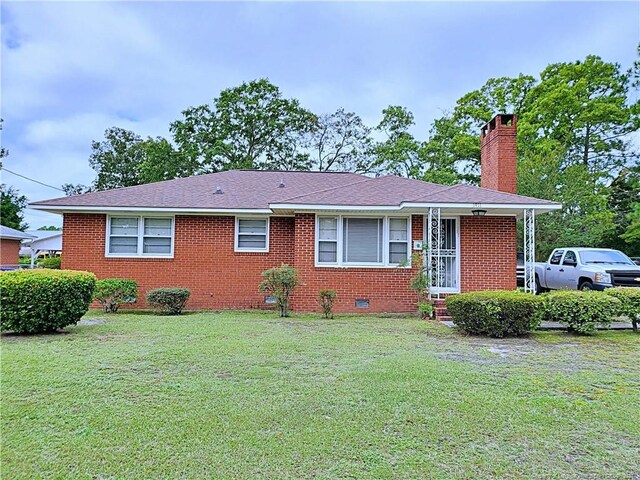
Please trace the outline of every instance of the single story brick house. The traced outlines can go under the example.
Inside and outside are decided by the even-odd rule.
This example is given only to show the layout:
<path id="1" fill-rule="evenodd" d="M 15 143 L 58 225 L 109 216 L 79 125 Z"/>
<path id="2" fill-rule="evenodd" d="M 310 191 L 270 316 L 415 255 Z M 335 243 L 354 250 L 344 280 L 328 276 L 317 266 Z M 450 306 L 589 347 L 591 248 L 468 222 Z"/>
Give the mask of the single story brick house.
<path id="1" fill-rule="evenodd" d="M 170 286 L 188 287 L 191 291 L 190 309 L 254 308 L 265 305 L 265 297 L 257 289 L 263 270 L 286 263 L 297 268 L 302 282 L 293 296 L 294 311 L 316 311 L 318 291 L 329 288 L 337 291 L 336 312 L 414 312 L 417 295 L 408 288 L 415 266 L 411 267 L 412 252 L 425 250 L 432 279 L 432 293 L 439 295 L 487 289 L 514 289 L 516 285 L 516 218 L 524 218 L 528 261 L 532 261 L 534 216 L 561 207 L 553 202 L 516 195 L 516 117 L 511 115 L 499 115 L 482 129 L 482 186 L 434 184 L 395 176 L 369 177 L 351 173 L 234 170 L 31 203 L 32 208 L 64 215 L 62 268 L 93 271 L 98 277 L 135 278 L 143 294 L 148 289 Z"/>
<path id="2" fill-rule="evenodd" d="M 2 225 L 0 225 L 0 270 L 10 270 L 18 268 L 19 260 L 19 253 L 21 246 L 21 241 L 34 238 L 33 236 L 19 230 Z"/>

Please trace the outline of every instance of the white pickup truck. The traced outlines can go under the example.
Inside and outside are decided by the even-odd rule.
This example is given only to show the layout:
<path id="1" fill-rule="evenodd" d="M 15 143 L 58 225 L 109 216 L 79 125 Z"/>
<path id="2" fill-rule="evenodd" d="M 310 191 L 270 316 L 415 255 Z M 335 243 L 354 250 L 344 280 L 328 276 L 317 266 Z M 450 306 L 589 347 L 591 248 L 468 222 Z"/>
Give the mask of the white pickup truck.
<path id="1" fill-rule="evenodd" d="M 535 271 L 536 293 L 558 289 L 603 290 L 608 287 L 615 286 L 640 287 L 640 267 L 622 252 L 611 249 L 585 248 L 560 248 L 554 250 L 546 263 L 535 263 Z"/>

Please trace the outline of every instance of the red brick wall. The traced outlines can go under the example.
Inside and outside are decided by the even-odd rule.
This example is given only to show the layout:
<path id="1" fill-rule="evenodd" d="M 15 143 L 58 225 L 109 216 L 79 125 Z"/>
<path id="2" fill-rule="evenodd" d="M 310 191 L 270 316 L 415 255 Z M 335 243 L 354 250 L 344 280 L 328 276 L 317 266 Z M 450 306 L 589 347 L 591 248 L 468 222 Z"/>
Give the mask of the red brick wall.
<path id="1" fill-rule="evenodd" d="M 0 265 L 17 265 L 19 261 L 19 257 L 20 241 L 18 240 L 4 239 L 0 239 Z"/>
<path id="2" fill-rule="evenodd" d="M 259 292 L 257 287 L 261 280 L 260 272 L 283 263 L 293 264 L 294 217 L 272 217 L 270 223 L 270 253 L 244 253 L 234 252 L 234 217 L 220 216 L 175 216 L 175 242 L 173 259 L 129 258 L 105 258 L 106 215 L 96 214 L 64 214 L 62 268 L 92 271 L 100 278 L 131 278 L 136 280 L 140 288 L 140 299 L 137 306 L 145 307 L 144 294 L 149 289 L 173 286 L 190 288 L 191 294 L 188 309 L 221 308 L 249 308 L 264 305 L 264 295 Z"/>
<path id="3" fill-rule="evenodd" d="M 460 222 L 461 291 L 466 292 L 470 291 L 507 289 L 511 290 L 516 288 L 516 254 L 517 250 L 516 233 L 516 221 L 514 217 L 484 217 L 462 216 Z"/>
<path id="4" fill-rule="evenodd" d="M 176 216 L 174 259 L 105 258 L 106 216 L 97 214 L 64 214 L 62 268 L 93 271 L 100 278 L 133 278 L 138 282 L 141 295 L 137 307 L 145 307 L 144 293 L 151 288 L 174 286 L 190 288 L 192 294 L 188 307 L 192 309 L 211 309 L 264 307 L 264 297 L 257 289 L 262 271 L 286 262 L 299 270 L 301 283 L 293 297 L 292 307 L 299 311 L 318 311 L 317 294 L 321 289 L 334 289 L 337 293 L 335 312 L 409 312 L 415 310 L 416 296 L 409 288 L 413 269 L 395 268 L 346 268 L 314 267 L 315 219 L 314 214 L 299 214 L 294 217 L 272 217 L 270 224 L 270 253 L 234 253 L 234 217 Z M 515 219 L 511 217 L 461 217 L 461 285 L 463 291 L 494 289 L 514 289 L 516 284 L 516 253 Z M 423 232 L 423 216 L 415 214 L 412 218 L 412 239 L 421 240 Z M 369 309 L 355 309 L 355 298 L 370 299 Z"/>
<path id="5" fill-rule="evenodd" d="M 327 289 L 336 291 L 336 300 L 334 310 L 338 312 L 410 312 L 416 310 L 416 294 L 409 289 L 410 279 L 414 272 L 408 268 L 355 268 L 315 267 L 314 249 L 315 245 L 315 214 L 297 214 L 295 226 L 296 246 L 294 263 L 299 272 L 302 283 L 295 295 L 294 308 L 301 311 L 320 311 L 317 301 L 319 291 Z M 416 215 L 412 216 L 412 239 L 421 241 L 423 232 L 423 216 Z M 369 309 L 355 308 L 355 299 L 369 299 Z"/>
<path id="6" fill-rule="evenodd" d="M 515 194 L 517 190 L 517 171 L 516 164 L 517 160 L 516 135 L 517 116 L 513 115 L 498 115 L 483 128 L 481 138 L 481 187 Z M 503 124 L 507 119 L 511 120 L 511 125 Z"/>

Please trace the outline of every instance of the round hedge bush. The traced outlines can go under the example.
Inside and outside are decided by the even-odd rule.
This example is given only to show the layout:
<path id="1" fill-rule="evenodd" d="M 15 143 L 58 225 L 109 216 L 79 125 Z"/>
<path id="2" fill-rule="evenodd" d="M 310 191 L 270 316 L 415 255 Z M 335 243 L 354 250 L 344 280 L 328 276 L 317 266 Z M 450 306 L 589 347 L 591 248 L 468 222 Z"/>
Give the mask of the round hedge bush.
<path id="1" fill-rule="evenodd" d="M 603 292 L 591 291 L 558 290 L 542 295 L 544 303 L 542 315 L 542 321 L 559 322 L 565 324 L 569 332 L 581 334 L 590 334 L 595 331 L 597 325 L 608 326 L 619 313 L 620 304 L 619 300 Z"/>
<path id="2" fill-rule="evenodd" d="M 190 296 L 190 290 L 185 288 L 158 288 L 147 292 L 146 297 L 147 303 L 151 305 L 154 310 L 162 314 L 177 315 L 181 313 L 185 306 Z"/>
<path id="3" fill-rule="evenodd" d="M 447 311 L 457 326 L 468 333 L 486 335 L 494 337 L 525 335 L 536 328 L 540 324 L 539 311 L 542 302 L 539 297 L 525 293 L 513 291 L 484 291 L 459 294 L 446 298 Z"/>
<path id="4" fill-rule="evenodd" d="M 626 287 L 616 287 L 612 288 L 605 289 L 606 294 L 616 298 L 620 301 L 619 313 L 624 316 L 628 316 L 632 323 L 634 332 L 638 332 L 638 323 L 640 320 L 640 288 Z"/>
<path id="5" fill-rule="evenodd" d="M 77 323 L 88 310 L 97 279 L 92 273 L 80 271 L 39 269 L 37 270 L 20 270 L 0 273 L 0 330 L 21 333 L 38 333 L 51 332 Z"/>

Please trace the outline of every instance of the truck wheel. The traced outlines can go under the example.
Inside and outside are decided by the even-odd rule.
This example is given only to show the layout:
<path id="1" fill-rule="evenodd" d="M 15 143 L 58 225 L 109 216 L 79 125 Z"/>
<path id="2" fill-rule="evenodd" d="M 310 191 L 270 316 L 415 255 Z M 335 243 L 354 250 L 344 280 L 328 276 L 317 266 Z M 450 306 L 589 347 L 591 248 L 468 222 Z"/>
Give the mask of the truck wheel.
<path id="1" fill-rule="evenodd" d="M 538 295 L 543 293 L 547 290 L 543 288 L 542 289 L 539 279 L 539 278 L 536 274 L 535 279 L 535 294 Z"/>
<path id="2" fill-rule="evenodd" d="M 584 281 L 579 285 L 578 289 L 583 291 L 587 291 L 594 290 L 594 286 L 593 286 L 592 282 L 587 280 L 588 281 Z"/>

